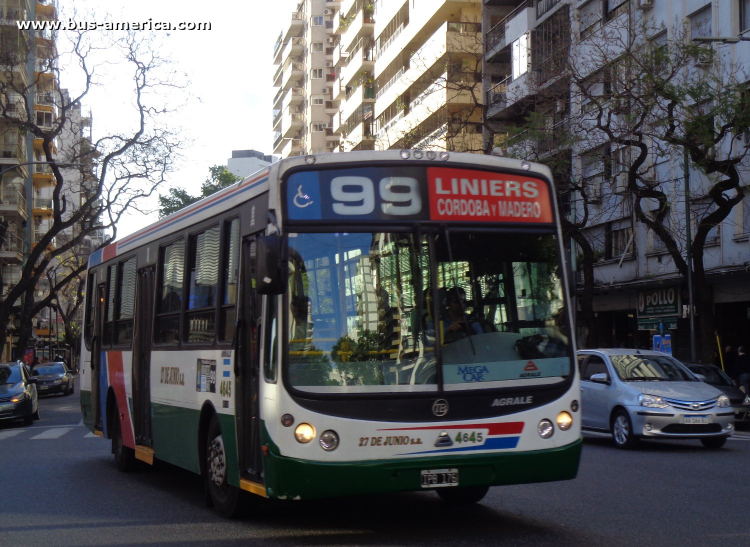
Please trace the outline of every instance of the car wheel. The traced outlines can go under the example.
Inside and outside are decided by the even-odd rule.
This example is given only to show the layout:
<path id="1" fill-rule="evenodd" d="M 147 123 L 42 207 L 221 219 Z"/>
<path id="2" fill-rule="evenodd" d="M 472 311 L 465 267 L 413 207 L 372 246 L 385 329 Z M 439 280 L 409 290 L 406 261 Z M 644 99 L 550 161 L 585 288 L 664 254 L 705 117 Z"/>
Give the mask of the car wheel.
<path id="1" fill-rule="evenodd" d="M 464 488 L 452 487 L 446 487 L 437 490 L 437 493 L 442 500 L 453 505 L 468 505 L 477 503 L 485 497 L 489 490 L 489 486 L 479 486 L 475 487 L 468 487 Z"/>
<path id="2" fill-rule="evenodd" d="M 40 409 L 38 404 L 37 406 L 36 413 L 35 411 L 32 415 L 32 419 L 35 420 L 39 420 L 40 418 Z"/>
<path id="3" fill-rule="evenodd" d="M 240 489 L 229 484 L 228 479 L 227 458 L 220 426 L 217 416 L 213 415 L 206 440 L 206 486 L 211 502 L 218 512 L 224 517 L 231 518 L 237 515 L 240 504 Z"/>
<path id="4" fill-rule="evenodd" d="M 23 422 L 25 426 L 29 426 L 32 425 L 33 421 L 33 414 L 31 413 L 27 414 L 29 415 L 24 416 L 23 421 Z"/>
<path id="5" fill-rule="evenodd" d="M 612 420 L 611 431 L 616 447 L 623 449 L 632 449 L 636 447 L 640 439 L 634 434 L 633 430 L 632 423 L 627 412 L 621 409 L 614 414 Z"/>
<path id="6" fill-rule="evenodd" d="M 128 472 L 134 470 L 136 463 L 134 450 L 128 447 L 124 446 L 122 436 L 120 420 L 119 414 L 116 414 L 113 419 L 112 444 L 112 452 L 115 458 L 115 462 L 118 469 L 123 472 Z"/>
<path id="7" fill-rule="evenodd" d="M 63 393 L 65 396 L 69 396 L 70 395 L 72 391 L 70 386 L 67 386 Z"/>
<path id="8" fill-rule="evenodd" d="M 711 449 L 719 449 L 723 447 L 727 440 L 727 436 L 721 437 L 714 437 L 702 438 L 701 441 L 704 447 Z"/>
<path id="9" fill-rule="evenodd" d="M 73 394 L 74 392 L 74 383 L 71 383 L 70 390 L 70 394 Z"/>

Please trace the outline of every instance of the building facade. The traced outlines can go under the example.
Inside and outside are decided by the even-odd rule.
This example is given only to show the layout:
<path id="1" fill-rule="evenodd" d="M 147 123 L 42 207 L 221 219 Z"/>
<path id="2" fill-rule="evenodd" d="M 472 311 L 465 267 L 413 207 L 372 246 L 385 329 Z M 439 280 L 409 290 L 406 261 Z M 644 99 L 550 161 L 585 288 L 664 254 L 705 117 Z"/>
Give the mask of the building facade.
<path id="1" fill-rule="evenodd" d="M 671 44 L 695 44 L 706 48 L 676 72 L 698 79 L 716 66 L 728 73 L 736 69 L 740 84 L 750 59 L 750 44 L 735 38 L 750 29 L 750 2 L 743 0 L 549 0 L 527 1 L 485 0 L 484 5 L 484 85 L 489 138 L 512 153 L 533 150 L 533 158 L 556 166 L 562 213 L 573 222 L 587 217 L 583 234 L 594 250 L 593 309 L 600 328 L 599 346 L 651 348 L 656 336 L 671 335 L 675 356 L 691 358 L 691 337 L 700 339 L 695 319 L 691 328 L 689 299 L 694 290 L 678 269 L 664 241 L 637 216 L 628 173 L 637 173 L 642 185 L 659 189 L 665 196 L 663 203 L 642 201 L 648 215 L 659 218 L 687 261 L 689 242 L 703 219 L 715 209 L 708 192 L 722 179 L 697 169 L 694 161 L 685 161 L 682 148 L 669 146 L 655 137 L 644 141 L 650 148 L 643 164 L 635 165 L 634 148 L 606 138 L 592 128 L 588 134 L 571 136 L 584 118 L 597 119 L 599 105 L 606 104 L 604 116 L 628 122 L 638 113 L 637 97 L 638 81 L 625 82 L 622 59 L 632 51 L 671 52 L 679 50 Z M 702 249 L 702 262 L 714 305 L 708 312 L 715 317 L 718 340 L 709 347 L 698 348 L 698 359 L 722 345 L 750 344 L 750 179 L 746 160 L 739 165 L 740 189 L 746 194 L 727 217 L 709 231 Z M 717 143 L 715 154 L 733 157 L 734 136 Z M 612 44 L 615 35 L 620 44 L 610 49 L 607 65 L 592 66 L 593 59 L 604 60 L 602 43 Z M 679 108 L 710 111 L 711 103 L 692 104 L 688 97 Z M 534 119 L 538 131 L 514 132 L 514 128 L 528 125 Z M 579 343 L 585 347 L 587 324 L 580 322 Z M 583 294 L 583 272 L 577 272 L 579 295 Z M 740 132 L 743 147 L 749 134 Z M 719 65 L 709 65 L 708 59 L 719 59 Z M 734 189 L 727 196 L 740 196 Z M 582 260 L 579 251 L 572 260 Z"/>
<path id="2" fill-rule="evenodd" d="M 255 150 L 232 150 L 232 157 L 227 160 L 227 168 L 230 172 L 239 177 L 244 178 L 273 163 L 274 159 L 273 155 L 266 155 Z"/>

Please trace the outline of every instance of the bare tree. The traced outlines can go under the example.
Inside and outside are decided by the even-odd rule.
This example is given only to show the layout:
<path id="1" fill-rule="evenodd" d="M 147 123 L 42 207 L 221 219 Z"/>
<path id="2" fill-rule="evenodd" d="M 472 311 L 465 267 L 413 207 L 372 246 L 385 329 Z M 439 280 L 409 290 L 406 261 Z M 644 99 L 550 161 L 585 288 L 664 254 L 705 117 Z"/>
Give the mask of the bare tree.
<path id="1" fill-rule="evenodd" d="M 24 349 L 31 334 L 32 317 L 43 307 L 52 305 L 57 295 L 72 283 L 78 282 L 86 267 L 85 261 L 74 263 L 68 259 L 94 238 L 93 251 L 115 241 L 118 222 L 128 210 L 135 210 L 162 183 L 173 168 L 181 146 L 177 133 L 169 123 L 169 115 L 184 102 L 185 82 L 157 52 L 154 36 L 147 33 L 129 32 L 110 33 L 84 30 L 67 32 L 64 37 L 49 36 L 31 52 L 20 46 L 35 41 L 18 41 L 19 47 L 0 55 L 0 93 L 13 99 L 0 106 L 0 122 L 5 131 L 13 130 L 21 138 L 30 133 L 35 141 L 36 161 L 48 163 L 55 182 L 51 200 L 52 220 L 33 237 L 33 245 L 25 249 L 20 279 L 8 292 L 0 304 L 0 340 L 5 341 L 8 323 L 12 313 L 20 316 L 19 348 Z M 72 134 L 81 135 L 73 113 L 92 91 L 112 85 L 111 75 L 119 75 L 118 86 L 127 86 L 130 103 L 113 105 L 121 115 L 122 126 L 96 139 L 81 138 L 59 158 L 56 153 L 58 140 L 67 127 Z M 64 61 L 67 67 L 66 76 L 79 82 L 79 89 L 70 95 L 58 92 L 60 65 Z M 49 117 L 39 116 L 32 100 L 43 92 L 55 110 Z M 50 288 L 46 296 L 37 302 L 35 291 L 39 281 L 51 267 L 58 275 L 48 277 Z M 33 56 L 35 60 L 34 78 L 23 78 L 25 64 Z M 65 166 L 70 164 L 78 165 L 77 172 Z M 70 196 L 77 196 L 77 203 L 71 203 Z"/>

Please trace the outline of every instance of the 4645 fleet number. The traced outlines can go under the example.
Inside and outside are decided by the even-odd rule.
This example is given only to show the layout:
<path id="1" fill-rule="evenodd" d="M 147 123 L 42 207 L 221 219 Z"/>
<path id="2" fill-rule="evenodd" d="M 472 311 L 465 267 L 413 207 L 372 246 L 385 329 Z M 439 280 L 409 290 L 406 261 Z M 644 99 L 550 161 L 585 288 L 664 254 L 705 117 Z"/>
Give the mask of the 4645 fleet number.
<path id="1" fill-rule="evenodd" d="M 453 438 L 453 441 L 458 444 L 479 444 L 484 442 L 485 436 L 484 432 L 480 431 L 462 432 L 458 431 Z"/>

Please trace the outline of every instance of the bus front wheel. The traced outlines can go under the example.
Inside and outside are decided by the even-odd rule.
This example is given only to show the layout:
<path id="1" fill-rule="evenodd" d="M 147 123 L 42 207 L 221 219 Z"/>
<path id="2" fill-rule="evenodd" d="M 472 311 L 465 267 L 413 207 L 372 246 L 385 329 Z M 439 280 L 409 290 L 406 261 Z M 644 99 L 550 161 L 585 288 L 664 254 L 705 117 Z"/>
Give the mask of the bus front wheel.
<path id="1" fill-rule="evenodd" d="M 114 454 L 116 466 L 120 471 L 127 472 L 131 471 L 135 468 L 136 462 L 133 448 L 126 447 L 123 443 L 122 433 L 119 414 L 115 414 L 112 420 L 113 429 L 112 434 L 112 453 Z"/>
<path id="2" fill-rule="evenodd" d="M 468 505 L 477 503 L 485 497 L 489 490 L 489 486 L 478 486 L 465 488 L 451 487 L 444 488 L 436 490 L 439 496 L 445 502 L 455 505 Z"/>
<path id="3" fill-rule="evenodd" d="M 207 435 L 206 456 L 206 486 L 212 504 L 220 514 L 228 518 L 236 516 L 240 503 L 240 489 L 229 484 L 228 477 L 226 454 L 219 422 L 215 414 L 211 420 Z"/>

